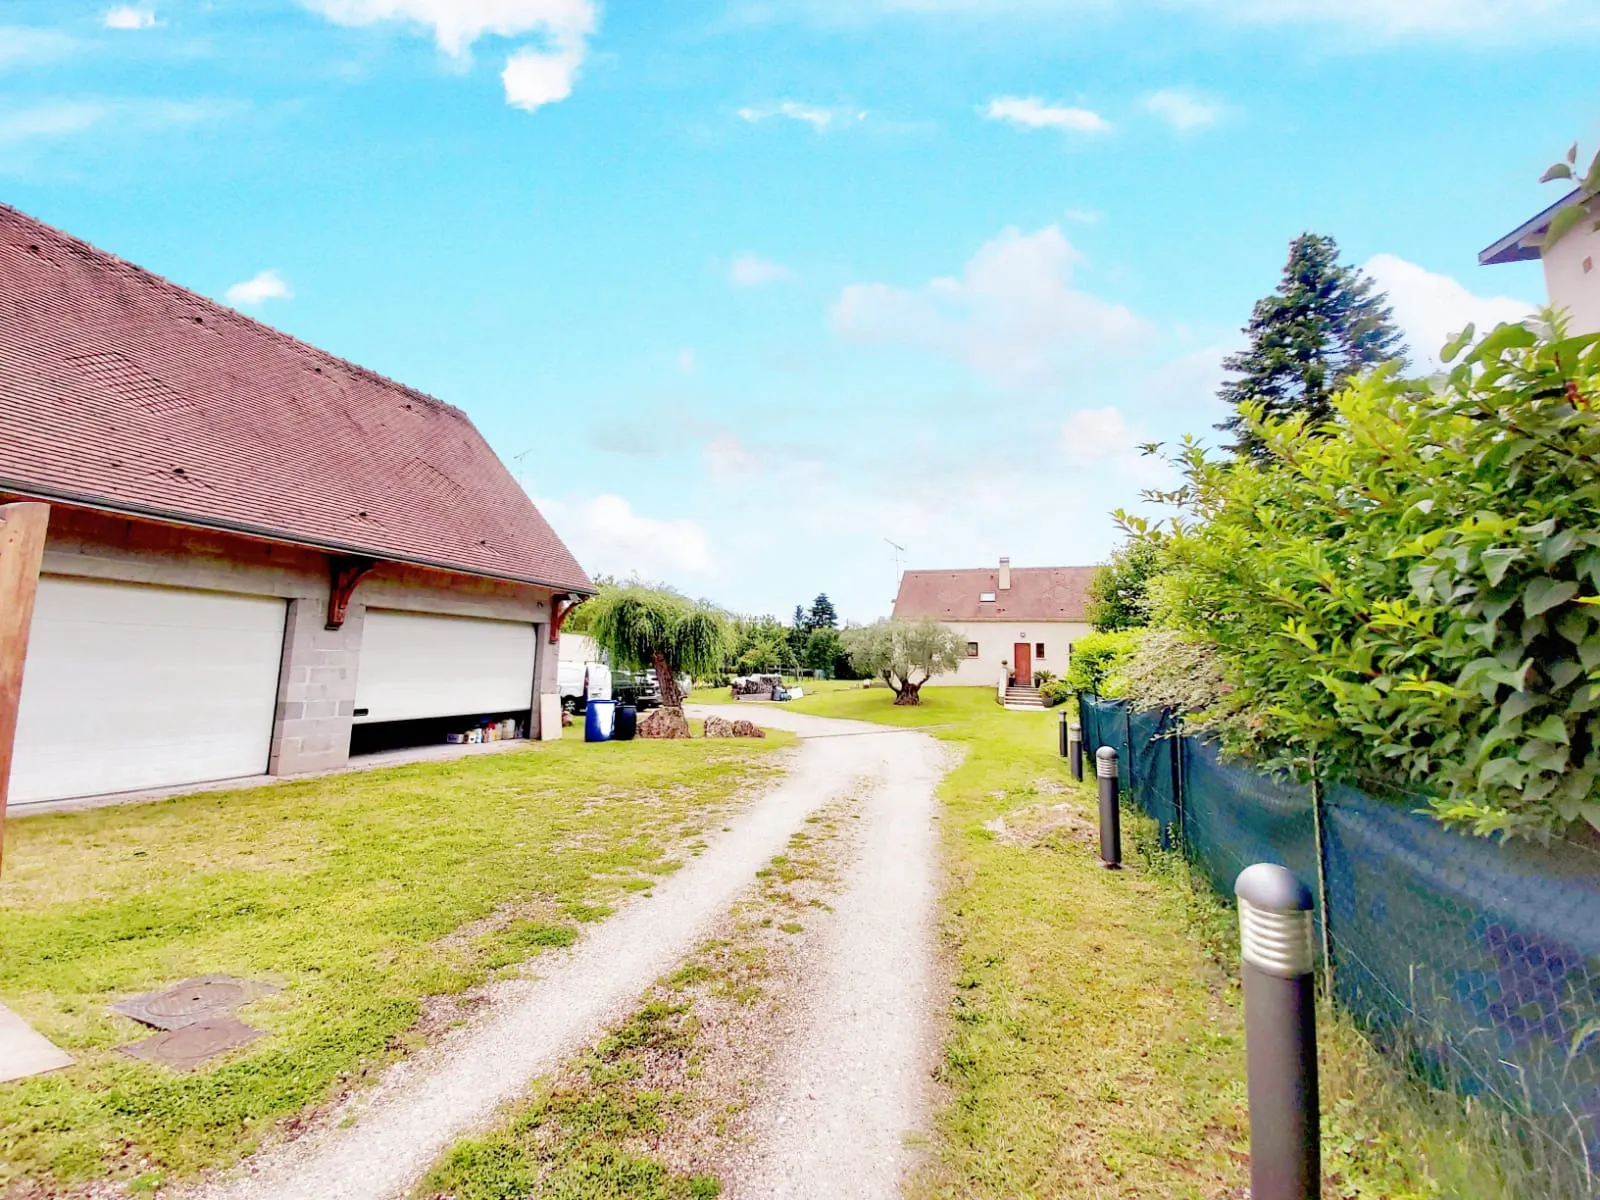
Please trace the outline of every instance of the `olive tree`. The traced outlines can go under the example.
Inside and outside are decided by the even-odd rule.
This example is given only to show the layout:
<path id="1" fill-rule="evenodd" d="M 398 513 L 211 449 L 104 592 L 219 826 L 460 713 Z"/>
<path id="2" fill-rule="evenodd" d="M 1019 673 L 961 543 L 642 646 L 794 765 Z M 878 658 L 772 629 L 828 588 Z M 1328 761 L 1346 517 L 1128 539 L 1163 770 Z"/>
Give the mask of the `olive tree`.
<path id="1" fill-rule="evenodd" d="M 896 705 L 915 705 L 920 703 L 920 689 L 934 674 L 955 670 L 960 658 L 961 646 L 955 633 L 931 618 L 914 620 L 881 620 L 871 625 L 845 630 L 844 641 L 852 666 L 863 675 L 880 677 L 896 693 Z"/>
<path id="2" fill-rule="evenodd" d="M 681 709 L 683 700 L 677 677 L 681 674 L 709 674 L 721 670 L 731 643 L 729 618 L 708 604 L 695 602 L 670 589 L 633 584 L 605 588 L 579 610 L 583 615 L 582 628 L 605 650 L 612 665 L 633 670 L 655 669 L 664 708 Z"/>

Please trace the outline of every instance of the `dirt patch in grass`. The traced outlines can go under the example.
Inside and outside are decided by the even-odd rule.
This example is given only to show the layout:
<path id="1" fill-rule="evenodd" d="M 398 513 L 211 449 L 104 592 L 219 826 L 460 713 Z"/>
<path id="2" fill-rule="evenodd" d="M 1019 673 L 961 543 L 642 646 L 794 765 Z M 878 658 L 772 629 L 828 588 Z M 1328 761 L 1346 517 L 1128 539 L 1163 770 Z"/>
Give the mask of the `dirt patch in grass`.
<path id="1" fill-rule="evenodd" d="M 692 853 L 687 842 L 748 803 L 782 768 L 784 737 L 757 743 L 584 744 L 575 738 L 496 755 L 179 798 L 145 805 L 13 820 L 7 827 L 7 872 L 0 884 L 0 997 L 78 1060 L 68 1071 L 0 1086 L 0 1197 L 93 1196 L 109 1181 L 144 1191 L 233 1162 L 267 1140 L 293 1134 L 339 1099 L 363 1088 L 392 1062 L 465 1018 L 481 984 L 571 939 Z M 268 980 L 284 990 L 244 1007 L 238 1015 L 270 1035 L 194 1074 L 178 1077 L 114 1050 L 148 1031 L 105 1007 L 120 997 L 207 972 Z"/>
<path id="2" fill-rule="evenodd" d="M 652 988 L 632 1017 L 552 1078 L 537 1083 L 528 1102 L 505 1114 L 491 1133 L 462 1141 L 445 1154 L 414 1194 L 429 1200 L 501 1200 L 505 1197 L 627 1196 L 632 1200 L 697 1200 L 722 1194 L 720 1178 L 743 1142 L 746 1114 L 762 1080 L 772 1038 L 793 989 L 806 982 L 795 973 L 806 934 L 795 913 L 824 911 L 837 882 L 846 804 L 816 814 L 762 872 L 713 936 Z"/>

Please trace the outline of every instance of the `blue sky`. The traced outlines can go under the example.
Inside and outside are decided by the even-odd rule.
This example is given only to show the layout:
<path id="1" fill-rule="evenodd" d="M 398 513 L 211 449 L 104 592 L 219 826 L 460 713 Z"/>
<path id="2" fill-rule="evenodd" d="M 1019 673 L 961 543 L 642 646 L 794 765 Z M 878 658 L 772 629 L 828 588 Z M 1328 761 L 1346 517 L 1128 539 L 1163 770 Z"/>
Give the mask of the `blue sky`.
<path id="1" fill-rule="evenodd" d="M 591 571 L 661 578 L 740 610 L 781 612 L 825 589 L 848 617 L 872 619 L 893 599 L 895 540 L 917 567 L 1098 562 L 1117 540 L 1108 512 L 1163 479 L 1135 443 L 1211 430 L 1219 365 L 1258 296 L 1273 288 L 1288 240 L 1305 229 L 1331 234 L 1388 288 L 1420 358 L 1466 321 L 1512 318 L 1544 297 L 1537 266 L 1479 268 L 1475 252 L 1557 196 L 1535 181 L 1571 140 L 1600 140 L 1600 86 L 1587 49 L 1600 43 L 1600 0 L 530 0 L 161 0 L 128 6 L 9 0 L 0 5 L 0 198 L 117 254 L 467 410 Z"/>

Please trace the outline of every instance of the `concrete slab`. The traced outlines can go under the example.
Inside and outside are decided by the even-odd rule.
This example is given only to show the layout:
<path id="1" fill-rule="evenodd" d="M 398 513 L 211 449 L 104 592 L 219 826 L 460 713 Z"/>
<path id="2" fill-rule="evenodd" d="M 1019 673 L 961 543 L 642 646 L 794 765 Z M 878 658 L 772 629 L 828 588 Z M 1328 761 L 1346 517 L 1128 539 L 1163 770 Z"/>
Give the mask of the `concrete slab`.
<path id="1" fill-rule="evenodd" d="M 50 1072 L 72 1065 L 75 1060 L 37 1032 L 22 1018 L 0 1003 L 0 1082 L 7 1082 Z"/>

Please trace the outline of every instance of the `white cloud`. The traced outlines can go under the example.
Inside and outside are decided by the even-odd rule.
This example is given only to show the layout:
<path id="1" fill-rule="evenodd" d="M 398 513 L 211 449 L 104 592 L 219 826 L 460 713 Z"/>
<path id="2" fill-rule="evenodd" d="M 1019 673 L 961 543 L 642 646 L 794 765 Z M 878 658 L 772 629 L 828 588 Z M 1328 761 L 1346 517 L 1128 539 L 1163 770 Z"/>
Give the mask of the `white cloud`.
<path id="1" fill-rule="evenodd" d="M 19 26 L 0 26 L 0 69 L 16 66 L 34 66 L 59 59 L 73 50 L 77 44 L 72 38 L 56 30 Z"/>
<path id="2" fill-rule="evenodd" d="M 740 438 L 724 431 L 707 442 L 702 453 L 703 461 L 712 478 L 720 483 L 749 483 L 758 482 L 763 460 L 761 455 L 750 450 Z"/>
<path id="3" fill-rule="evenodd" d="M 729 268 L 728 281 L 733 287 L 748 288 L 792 279 L 792 271 L 783 265 L 753 254 L 745 254 L 734 259 Z"/>
<path id="4" fill-rule="evenodd" d="M 1138 487 L 1154 487 L 1169 484 L 1173 477 L 1173 469 L 1161 455 L 1146 455 L 1140 447 L 1154 440 L 1142 429 L 1130 423 L 1123 409 L 1113 406 L 1078 410 L 1070 414 L 1062 427 L 1062 450 L 1069 465 L 1080 469 L 1115 473 Z"/>
<path id="5" fill-rule="evenodd" d="M 696 353 L 691 349 L 685 348 L 678 353 L 675 361 L 678 370 L 685 374 L 694 374 L 698 367 Z"/>
<path id="6" fill-rule="evenodd" d="M 1098 224 L 1104 219 L 1105 215 L 1102 211 L 1084 208 L 1069 208 L 1062 214 L 1065 220 L 1081 224 Z"/>
<path id="7" fill-rule="evenodd" d="M 509 56 L 501 75 L 508 104 L 529 111 L 568 98 L 578 71 L 587 55 L 588 40 L 597 27 L 598 13 L 594 0 L 301 0 L 306 5 L 340 24 L 359 26 L 386 21 L 402 21 L 430 28 L 440 49 L 458 59 L 468 58 L 474 42 L 487 35 L 509 38 L 538 34 L 543 45 L 522 47 Z"/>
<path id="8" fill-rule="evenodd" d="M 227 303 L 236 307 L 251 307 L 260 305 L 270 300 L 291 300 L 294 294 L 290 286 L 275 269 L 266 269 L 250 279 L 230 286 L 225 293 Z"/>
<path id="9" fill-rule="evenodd" d="M 567 99 L 571 94 L 573 83 L 586 54 L 586 43 L 580 38 L 559 43 L 552 51 L 524 47 L 509 57 L 501 75 L 508 105 L 532 112 L 543 105 Z"/>
<path id="10" fill-rule="evenodd" d="M 703 524 L 687 519 L 659 519 L 637 513 L 627 499 L 615 494 L 602 494 L 591 498 L 567 501 L 535 499 L 538 507 L 591 574 L 603 573 L 678 582 L 684 575 L 704 579 L 718 574 L 710 536 Z"/>
<path id="11" fill-rule="evenodd" d="M 818 132 L 864 120 L 867 115 L 865 111 L 841 107 L 829 108 L 792 101 L 784 101 L 777 104 L 760 107 L 743 107 L 738 110 L 738 116 L 747 123 L 753 124 L 776 118 L 782 118 L 809 125 Z"/>
<path id="12" fill-rule="evenodd" d="M 1103 0 L 790 0 L 781 6 L 766 0 L 750 0 L 742 9 L 747 20 L 758 21 L 798 17 L 833 27 L 859 26 L 877 19 L 923 17 L 944 20 L 1032 22 L 1079 15 L 1104 19 L 1106 14 L 1170 13 L 1182 8 L 1212 17 L 1220 22 L 1341 27 L 1359 36 L 1350 46 L 1372 45 L 1404 37 L 1425 38 L 1548 40 L 1580 30 L 1600 28 L 1600 16 L 1591 0 L 1128 0 L 1115 6 Z"/>
<path id="13" fill-rule="evenodd" d="M 1406 336 L 1413 364 L 1426 370 L 1439 368 L 1439 350 L 1471 322 L 1481 335 L 1499 323 L 1520 321 L 1533 313 L 1535 308 L 1527 302 L 1504 296 L 1479 297 L 1451 276 L 1431 272 L 1420 266 L 1390 254 L 1376 254 L 1362 267 L 1388 295 L 1397 323 Z"/>
<path id="14" fill-rule="evenodd" d="M 136 30 L 152 28 L 157 24 L 156 17 L 152 11 L 131 5 L 118 5 L 107 10 L 103 17 L 104 28 L 119 30 Z"/>
<path id="15" fill-rule="evenodd" d="M 1054 382 L 1070 361 L 1143 336 L 1148 325 L 1127 308 L 1073 287 L 1073 271 L 1083 258 L 1054 224 L 1029 235 L 1011 227 L 978 249 L 958 277 L 938 277 L 919 288 L 904 289 L 881 283 L 855 283 L 844 288 L 831 313 L 833 328 L 842 336 L 857 342 L 910 345 L 958 359 L 989 378 L 1011 385 Z"/>
<path id="16" fill-rule="evenodd" d="M 1112 124 L 1099 114 L 1084 108 L 1046 104 L 1037 97 L 1004 96 L 991 99 L 985 111 L 986 119 L 1002 121 L 1024 128 L 1047 128 L 1091 134 L 1103 134 L 1111 132 Z"/>
<path id="17" fill-rule="evenodd" d="M 1221 104 L 1187 89 L 1171 88 L 1154 91 L 1143 98 L 1142 104 L 1146 111 L 1165 122 L 1180 133 L 1188 133 L 1214 125 L 1223 117 L 1224 109 Z"/>
<path id="18" fill-rule="evenodd" d="M 108 105 L 91 102 L 51 102 L 32 107 L 0 112 L 0 147 L 36 139 L 69 135 L 84 131 L 101 122 L 112 111 Z"/>
<path id="19" fill-rule="evenodd" d="M 1451 37 L 1475 37 L 1495 33 L 1525 35 L 1535 26 L 1554 27 L 1564 20 L 1578 23 L 1578 27 L 1592 27 L 1599 23 L 1592 5 L 1585 0 L 1183 0 L 1189 6 L 1240 21 L 1280 24 L 1296 22 L 1343 26 L 1384 37 L 1427 35 Z"/>

